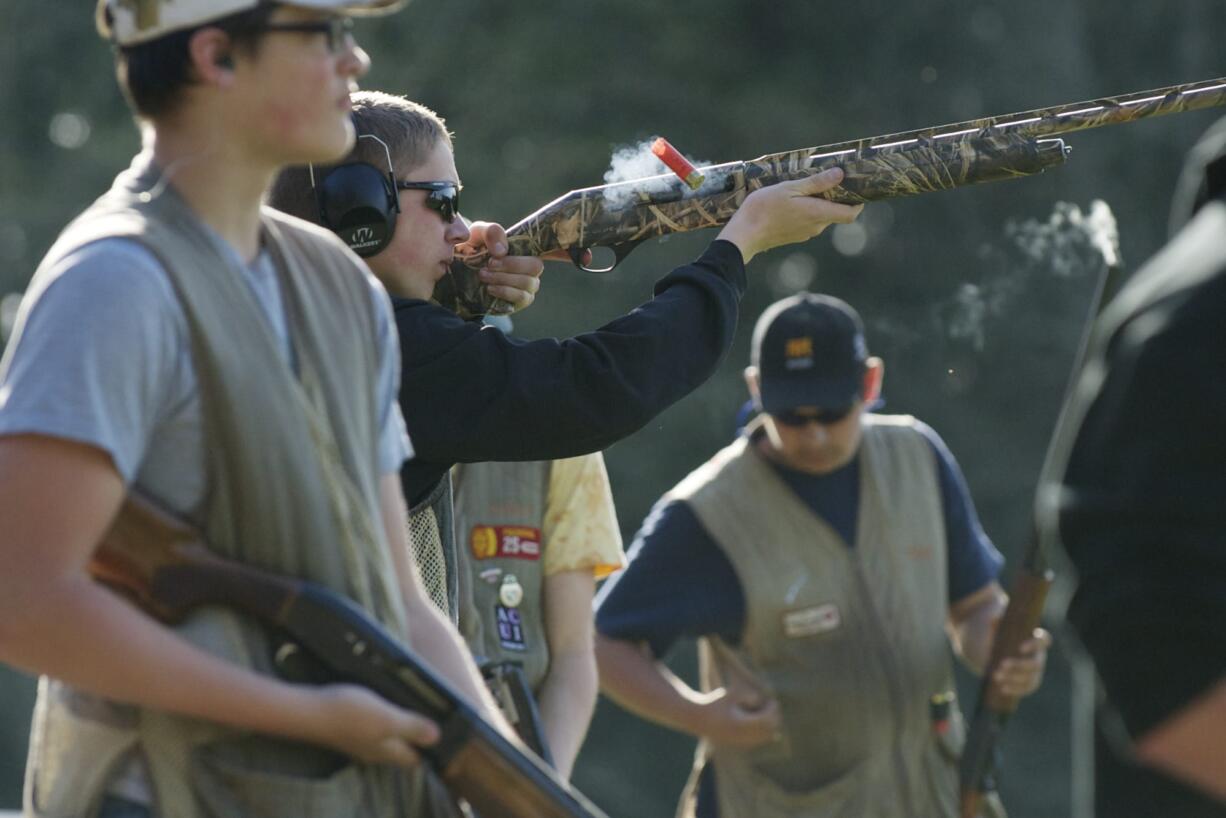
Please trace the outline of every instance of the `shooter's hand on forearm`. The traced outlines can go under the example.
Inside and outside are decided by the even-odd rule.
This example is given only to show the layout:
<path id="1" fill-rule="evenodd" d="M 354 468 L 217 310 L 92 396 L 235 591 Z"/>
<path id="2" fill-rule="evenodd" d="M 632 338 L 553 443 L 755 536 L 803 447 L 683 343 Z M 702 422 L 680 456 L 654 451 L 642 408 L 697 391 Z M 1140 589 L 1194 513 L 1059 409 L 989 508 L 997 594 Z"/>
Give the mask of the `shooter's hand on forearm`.
<path id="1" fill-rule="evenodd" d="M 758 253 L 778 246 L 805 241 L 819 234 L 832 223 L 851 223 L 864 207 L 844 205 L 817 198 L 817 194 L 836 186 L 844 178 L 841 169 L 833 168 L 808 178 L 781 183 L 760 189 L 750 194 L 718 236 L 737 245 L 746 263 Z"/>
<path id="2" fill-rule="evenodd" d="M 474 255 L 483 251 L 489 251 L 489 258 L 477 274 L 491 295 L 514 306 L 516 312 L 532 304 L 540 287 L 540 278 L 544 266 L 541 259 L 529 256 L 509 256 L 506 232 L 502 225 L 478 221 L 469 226 L 471 236 L 468 242 L 456 247 L 457 256 Z"/>

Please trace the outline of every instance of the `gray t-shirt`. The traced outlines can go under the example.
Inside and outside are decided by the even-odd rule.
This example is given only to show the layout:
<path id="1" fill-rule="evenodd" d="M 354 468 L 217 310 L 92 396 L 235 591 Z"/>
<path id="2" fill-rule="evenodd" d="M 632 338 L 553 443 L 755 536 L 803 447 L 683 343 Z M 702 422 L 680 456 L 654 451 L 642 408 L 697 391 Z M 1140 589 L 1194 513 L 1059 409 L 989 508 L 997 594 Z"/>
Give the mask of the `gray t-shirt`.
<path id="1" fill-rule="evenodd" d="M 0 374 L 0 435 L 36 433 L 85 443 L 107 451 L 124 480 L 174 513 L 195 513 L 203 500 L 205 467 L 200 403 L 186 319 L 167 275 L 153 253 L 132 239 L 114 238 L 91 243 L 65 256 L 51 271 L 40 291 L 29 293 L 21 308 L 9 364 Z M 399 351 L 387 295 L 374 276 L 368 276 L 375 313 L 380 365 L 377 384 L 382 427 L 378 467 L 381 474 L 396 473 L 412 451 L 398 406 Z M 281 350 L 292 365 L 293 355 L 275 269 L 266 252 L 244 268 L 253 292 L 281 342 Z M 227 253 L 237 255 L 229 245 L 214 237 Z"/>

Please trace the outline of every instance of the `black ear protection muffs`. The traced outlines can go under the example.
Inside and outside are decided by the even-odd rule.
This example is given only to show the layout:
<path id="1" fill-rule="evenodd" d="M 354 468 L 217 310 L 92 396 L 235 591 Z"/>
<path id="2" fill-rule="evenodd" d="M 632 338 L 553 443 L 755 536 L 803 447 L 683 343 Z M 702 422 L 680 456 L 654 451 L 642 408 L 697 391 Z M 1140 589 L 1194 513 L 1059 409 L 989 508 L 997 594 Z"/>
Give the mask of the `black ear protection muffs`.
<path id="1" fill-rule="evenodd" d="M 348 163 L 334 168 L 318 180 L 312 167 L 310 171 L 321 224 L 335 232 L 358 255 L 365 258 L 377 254 L 389 244 L 393 236 L 400 207 L 388 146 L 373 135 L 363 134 L 358 139 L 374 139 L 384 147 L 388 160 L 388 169 L 386 173 L 365 162 Z"/>

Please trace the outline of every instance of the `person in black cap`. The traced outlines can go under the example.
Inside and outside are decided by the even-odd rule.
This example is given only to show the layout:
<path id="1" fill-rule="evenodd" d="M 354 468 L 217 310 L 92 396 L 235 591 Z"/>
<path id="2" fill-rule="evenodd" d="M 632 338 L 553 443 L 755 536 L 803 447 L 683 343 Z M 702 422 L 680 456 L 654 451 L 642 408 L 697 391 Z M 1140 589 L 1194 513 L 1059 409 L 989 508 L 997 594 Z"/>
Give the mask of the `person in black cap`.
<path id="1" fill-rule="evenodd" d="M 768 307 L 755 327 L 747 385 L 760 414 L 737 440 L 677 485 L 657 504 L 632 545 L 629 568 L 601 591 L 597 616 L 597 654 L 603 690 L 624 706 L 646 718 L 701 738 L 695 768 L 678 814 L 732 818 L 788 818 L 835 815 L 957 816 L 957 761 L 963 726 L 953 694 L 948 642 L 976 672 L 986 664 L 994 627 L 1007 601 L 996 579 L 1003 560 L 981 529 L 958 466 L 935 432 L 912 417 L 871 414 L 880 393 L 884 364 L 868 354 L 860 318 L 848 304 L 831 297 L 802 293 Z M 1024 645 L 1022 658 L 1003 664 L 994 680 L 1011 695 L 1029 695 L 1041 681 L 1050 635 L 1040 630 Z M 699 638 L 701 693 L 672 675 L 658 659 L 680 637 Z"/>
<path id="2" fill-rule="evenodd" d="M 1077 571 L 1066 618 L 1092 662 L 1105 695 L 1097 715 L 1095 815 L 1116 818 L 1221 818 L 1226 815 L 1226 546 L 1226 350 L 1221 328 L 1226 306 L 1226 119 L 1207 132 L 1188 158 L 1172 208 L 1172 239 L 1128 284 L 1104 311 L 1069 411 L 1068 434 L 1039 504 L 1045 530 Z"/>

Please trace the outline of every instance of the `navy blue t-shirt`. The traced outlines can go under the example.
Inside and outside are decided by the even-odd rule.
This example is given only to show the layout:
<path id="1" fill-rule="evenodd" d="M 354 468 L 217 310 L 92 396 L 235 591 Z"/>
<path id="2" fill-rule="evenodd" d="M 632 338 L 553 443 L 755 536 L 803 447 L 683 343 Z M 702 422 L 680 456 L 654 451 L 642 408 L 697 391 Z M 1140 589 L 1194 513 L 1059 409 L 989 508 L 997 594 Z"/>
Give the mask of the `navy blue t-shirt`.
<path id="1" fill-rule="evenodd" d="M 634 642 L 646 642 L 656 657 L 663 656 L 679 638 L 718 635 L 730 644 L 739 644 L 745 621 L 745 597 L 731 562 L 704 528 L 689 505 L 679 500 L 659 503 L 645 521 L 630 548 L 628 568 L 603 586 L 597 600 L 596 628 L 604 636 Z M 981 527 L 962 474 L 951 452 L 930 426 L 917 422 L 916 427 L 935 451 L 947 538 L 949 602 L 953 603 L 996 579 L 1004 561 Z M 851 546 L 855 541 L 858 515 L 860 459 L 858 455 L 846 465 L 829 474 L 811 475 L 770 463 L 789 487 Z"/>
<path id="2" fill-rule="evenodd" d="M 630 546 L 628 568 L 605 584 L 597 599 L 596 630 L 611 638 L 648 644 L 654 656 L 662 657 L 679 638 L 717 635 L 730 644 L 740 644 L 746 618 L 744 593 L 731 562 L 707 532 L 687 503 L 669 500 L 654 507 Z M 916 426 L 934 448 L 947 537 L 949 603 L 953 603 L 997 579 L 1004 560 L 981 527 L 962 473 L 947 446 L 929 426 L 917 421 Z M 858 455 L 846 465 L 828 474 L 812 475 L 770 463 L 786 484 L 851 547 L 855 544 L 859 504 L 860 460 Z M 696 808 L 696 818 L 718 818 L 714 767 L 707 765 L 700 776 Z"/>

